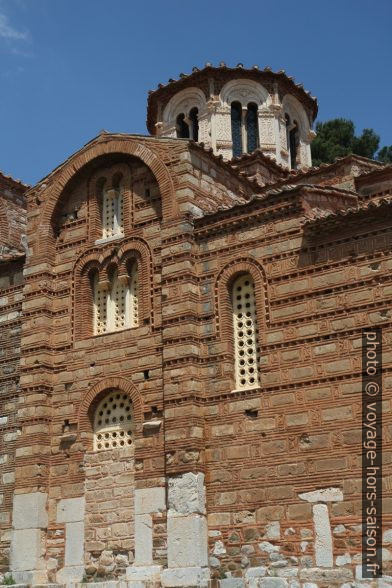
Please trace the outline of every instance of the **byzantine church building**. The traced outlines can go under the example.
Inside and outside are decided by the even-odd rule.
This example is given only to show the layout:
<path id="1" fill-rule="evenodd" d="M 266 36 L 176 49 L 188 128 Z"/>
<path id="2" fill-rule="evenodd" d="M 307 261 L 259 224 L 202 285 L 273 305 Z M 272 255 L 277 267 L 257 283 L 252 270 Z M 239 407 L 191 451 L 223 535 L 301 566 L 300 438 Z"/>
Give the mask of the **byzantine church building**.
<path id="1" fill-rule="evenodd" d="M 279 588 L 373 587 L 392 586 L 392 501 L 390 480 L 392 351 L 392 167 L 353 154 L 313 168 L 310 149 L 318 101 L 284 71 L 218 64 L 183 74 L 147 95 L 147 136 L 102 132 L 32 187 L 0 173 L 0 572 L 22 585 L 54 587 L 104 583 L 106 588 L 142 587 Z M 383 410 L 384 488 L 382 537 L 385 579 L 375 582 L 361 575 L 361 375 L 362 329 L 382 327 L 384 379 Z"/>

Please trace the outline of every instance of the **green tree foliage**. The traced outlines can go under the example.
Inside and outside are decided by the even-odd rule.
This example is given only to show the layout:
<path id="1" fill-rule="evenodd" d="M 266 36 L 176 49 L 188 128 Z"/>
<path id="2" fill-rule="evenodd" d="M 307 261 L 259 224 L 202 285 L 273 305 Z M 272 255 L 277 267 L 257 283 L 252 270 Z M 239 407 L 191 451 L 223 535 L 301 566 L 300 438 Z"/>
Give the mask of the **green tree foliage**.
<path id="1" fill-rule="evenodd" d="M 321 162 L 331 163 L 338 157 L 342 157 L 351 153 L 363 156 L 369 158 L 374 158 L 379 145 L 379 136 L 371 129 L 364 129 L 360 136 L 356 136 L 354 124 L 352 121 L 340 118 L 317 123 L 316 128 L 317 135 L 312 144 L 312 157 L 313 165 L 318 166 Z"/>
<path id="2" fill-rule="evenodd" d="M 392 163 L 392 145 L 388 146 L 385 146 L 381 148 L 377 155 L 377 159 L 382 162 L 385 163 Z"/>

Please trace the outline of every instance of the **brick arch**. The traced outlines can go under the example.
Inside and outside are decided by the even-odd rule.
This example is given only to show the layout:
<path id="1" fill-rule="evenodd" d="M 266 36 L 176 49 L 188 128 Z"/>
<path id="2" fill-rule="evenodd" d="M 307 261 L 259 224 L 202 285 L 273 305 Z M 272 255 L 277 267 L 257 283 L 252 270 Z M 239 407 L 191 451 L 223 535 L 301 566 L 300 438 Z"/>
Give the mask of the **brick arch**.
<path id="1" fill-rule="evenodd" d="M 217 310 L 216 315 L 216 332 L 222 339 L 230 341 L 230 348 L 233 344 L 232 307 L 230 286 L 238 276 L 244 273 L 249 273 L 254 279 L 255 289 L 257 316 L 260 327 L 265 326 L 269 326 L 270 322 L 269 300 L 268 285 L 264 268 L 254 259 L 247 257 L 233 259 L 225 265 L 217 276 L 215 284 L 215 305 Z M 264 329 L 261 329 L 261 342 L 264 337 Z"/>
<path id="2" fill-rule="evenodd" d="M 88 146 L 71 158 L 58 174 L 56 181 L 47 188 L 48 194 L 42 193 L 41 198 L 45 201 L 40 220 L 40 232 L 38 240 L 38 253 L 44 253 L 54 249 L 54 239 L 52 231 L 52 223 L 57 202 L 70 181 L 80 170 L 95 159 L 102 156 L 116 153 L 133 156 L 139 159 L 149 167 L 155 177 L 159 187 L 162 203 L 162 213 L 164 222 L 178 216 L 178 211 L 173 182 L 169 172 L 162 160 L 150 149 L 143 144 L 138 143 L 136 139 L 112 138 L 113 139 L 100 140 Z"/>
<path id="3" fill-rule="evenodd" d="M 111 389 L 117 389 L 130 396 L 133 406 L 133 411 L 136 427 L 136 433 L 141 432 L 143 409 L 143 404 L 141 396 L 135 385 L 127 379 L 122 377 L 109 377 L 102 380 L 89 389 L 82 402 L 79 408 L 78 417 L 78 426 L 80 434 L 91 435 L 93 431 L 90 415 L 90 411 L 103 395 Z"/>

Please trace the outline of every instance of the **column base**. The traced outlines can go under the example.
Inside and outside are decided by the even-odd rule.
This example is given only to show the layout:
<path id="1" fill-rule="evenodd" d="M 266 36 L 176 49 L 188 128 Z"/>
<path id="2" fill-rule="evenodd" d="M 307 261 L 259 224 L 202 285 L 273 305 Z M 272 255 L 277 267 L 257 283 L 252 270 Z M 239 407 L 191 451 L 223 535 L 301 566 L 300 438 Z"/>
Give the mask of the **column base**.
<path id="1" fill-rule="evenodd" d="M 210 572 L 209 568 L 195 567 L 186 567 L 182 568 L 168 568 L 163 571 L 161 577 L 161 583 L 164 588 L 172 588 L 179 587 L 177 588 L 190 587 L 207 588 L 210 578 Z"/>

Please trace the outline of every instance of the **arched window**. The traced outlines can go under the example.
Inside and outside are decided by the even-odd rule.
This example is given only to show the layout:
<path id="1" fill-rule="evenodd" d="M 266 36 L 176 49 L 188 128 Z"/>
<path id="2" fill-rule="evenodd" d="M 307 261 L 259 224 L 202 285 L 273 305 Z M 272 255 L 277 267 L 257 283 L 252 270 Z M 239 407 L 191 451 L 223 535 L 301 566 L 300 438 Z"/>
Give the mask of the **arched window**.
<path id="1" fill-rule="evenodd" d="M 259 147 L 258 119 L 258 106 L 254 103 L 249 103 L 247 109 L 246 121 L 247 139 L 247 152 L 250 153 Z"/>
<path id="2" fill-rule="evenodd" d="M 290 165 L 291 169 L 297 169 L 297 154 L 299 139 L 299 134 L 298 123 L 294 120 L 292 124 L 288 114 L 285 115 L 286 121 L 287 146 L 289 153 Z"/>
<path id="3" fill-rule="evenodd" d="M 108 281 L 104 283 L 100 283 L 98 273 L 94 274 L 93 281 L 94 309 L 94 334 L 98 335 L 110 332 L 117 331 L 138 326 L 138 273 L 137 264 L 135 261 L 131 266 L 126 275 L 119 276 L 116 268 L 111 271 Z"/>
<path id="4" fill-rule="evenodd" d="M 130 397 L 119 390 L 110 390 L 99 403 L 95 409 L 93 426 L 94 432 L 94 450 L 99 451 L 117 448 L 122 448 L 129 447 L 133 442 L 133 434 L 134 426 L 132 404 Z"/>
<path id="5" fill-rule="evenodd" d="M 232 143 L 233 157 L 240 157 L 243 151 L 242 140 L 242 105 L 238 102 L 233 102 L 231 105 L 231 121 L 232 139 Z"/>
<path id="6" fill-rule="evenodd" d="M 198 109 L 195 107 L 190 110 L 189 117 L 191 125 L 191 136 L 190 138 L 197 142 L 198 140 L 199 125 L 198 120 Z"/>
<path id="7" fill-rule="evenodd" d="M 116 236 L 120 236 L 124 234 L 123 217 L 123 194 L 120 185 L 116 187 L 112 187 L 108 189 L 103 189 L 102 214 L 103 238 L 108 238 Z"/>
<path id="8" fill-rule="evenodd" d="M 187 123 L 185 121 L 185 115 L 182 113 L 177 116 L 176 123 L 176 130 L 177 138 L 189 138 L 189 127 Z"/>
<path id="9" fill-rule="evenodd" d="M 235 380 L 237 389 L 247 389 L 257 387 L 259 383 L 258 370 L 258 360 L 259 356 L 257 320 L 254 281 L 250 274 L 241 274 L 234 282 L 232 286 L 232 294 L 234 333 L 235 367 Z"/>

